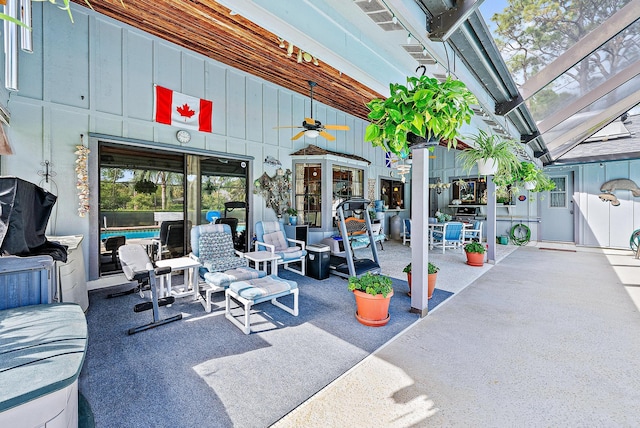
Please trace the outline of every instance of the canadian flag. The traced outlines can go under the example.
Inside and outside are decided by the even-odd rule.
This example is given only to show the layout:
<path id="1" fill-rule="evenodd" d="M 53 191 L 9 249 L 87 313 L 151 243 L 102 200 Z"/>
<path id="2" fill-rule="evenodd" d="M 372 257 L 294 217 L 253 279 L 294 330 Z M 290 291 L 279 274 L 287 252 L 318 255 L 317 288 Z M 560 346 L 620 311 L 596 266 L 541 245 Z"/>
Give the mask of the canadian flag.
<path id="1" fill-rule="evenodd" d="M 189 96 L 155 84 L 155 122 L 162 123 L 188 129 L 197 130 L 204 132 L 212 132 L 212 118 L 213 102 L 208 100 L 201 99 Z"/>

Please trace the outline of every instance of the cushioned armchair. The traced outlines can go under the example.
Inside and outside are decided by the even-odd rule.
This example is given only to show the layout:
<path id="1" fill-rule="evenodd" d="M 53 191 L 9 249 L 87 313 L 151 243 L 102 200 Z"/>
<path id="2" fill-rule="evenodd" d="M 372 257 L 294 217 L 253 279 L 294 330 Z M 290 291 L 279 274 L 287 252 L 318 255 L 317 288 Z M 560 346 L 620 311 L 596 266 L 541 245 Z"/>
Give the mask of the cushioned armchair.
<path id="1" fill-rule="evenodd" d="M 441 247 L 444 254 L 446 248 L 458 248 L 463 246 L 463 230 L 464 226 L 462 222 L 448 222 L 443 225 L 442 232 L 432 230 L 431 235 L 431 248 L 436 247 Z"/>
<path id="2" fill-rule="evenodd" d="M 278 265 L 284 265 L 284 268 L 304 276 L 306 273 L 306 245 L 304 241 L 287 238 L 284 229 L 283 224 L 277 221 L 260 221 L 256 223 L 255 232 L 257 240 L 255 243 L 255 251 L 269 251 L 273 254 L 281 257 L 278 261 Z M 294 268 L 289 265 L 292 263 L 300 262 L 300 270 Z"/>
<path id="3" fill-rule="evenodd" d="M 223 291 L 234 281 L 243 280 L 249 280 L 264 277 L 266 273 L 248 267 L 248 260 L 243 257 L 241 252 L 235 250 L 230 226 L 226 224 L 206 224 L 195 226 L 191 230 L 191 241 L 192 251 L 189 256 L 202 264 L 199 270 L 200 277 L 204 282 L 205 297 L 203 304 L 207 312 L 211 312 L 211 297 L 212 293 Z"/>

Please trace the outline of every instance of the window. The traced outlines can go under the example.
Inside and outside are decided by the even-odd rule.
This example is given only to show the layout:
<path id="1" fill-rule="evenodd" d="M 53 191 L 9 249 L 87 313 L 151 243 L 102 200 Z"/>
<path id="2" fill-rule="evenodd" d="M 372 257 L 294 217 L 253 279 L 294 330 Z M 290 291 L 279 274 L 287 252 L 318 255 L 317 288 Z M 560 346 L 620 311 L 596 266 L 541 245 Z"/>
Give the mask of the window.
<path id="1" fill-rule="evenodd" d="M 355 197 L 360 198 L 364 198 L 364 175 L 363 170 L 359 169 L 351 168 L 340 166 L 333 166 L 332 185 L 333 192 L 332 207 L 332 215 L 335 219 L 336 213 L 337 205 L 344 201 Z"/>
<path id="2" fill-rule="evenodd" d="M 404 184 L 400 181 L 381 179 L 380 186 L 381 192 L 380 199 L 383 200 L 383 205 L 388 209 L 405 209 Z"/>
<path id="3" fill-rule="evenodd" d="M 550 191 L 549 208 L 567 208 L 567 198 L 566 183 L 567 177 L 551 177 L 551 181 L 556 185 L 555 189 Z"/>
<path id="4" fill-rule="evenodd" d="M 322 169 L 320 164 L 295 164 L 295 191 L 294 204 L 299 216 L 301 216 L 305 223 L 312 227 L 322 227 Z"/>

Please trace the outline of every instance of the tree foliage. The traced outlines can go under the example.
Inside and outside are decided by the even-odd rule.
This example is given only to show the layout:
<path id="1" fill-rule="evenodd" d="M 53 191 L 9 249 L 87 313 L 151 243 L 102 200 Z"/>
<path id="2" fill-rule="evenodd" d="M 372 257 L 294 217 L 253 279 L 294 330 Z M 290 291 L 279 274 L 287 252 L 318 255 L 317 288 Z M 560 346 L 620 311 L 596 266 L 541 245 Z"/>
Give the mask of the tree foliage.
<path id="1" fill-rule="evenodd" d="M 516 81 L 522 84 L 574 45 L 629 2 L 629 0 L 509 0 L 507 8 L 501 13 L 495 14 L 491 19 L 497 24 L 496 41 Z M 549 115 L 560 105 L 559 101 L 571 95 L 581 96 L 634 62 L 638 57 L 640 50 L 638 24 L 636 23 L 620 33 L 595 52 L 577 64 L 554 82 L 553 88 L 531 99 L 530 109 L 544 111 Z"/>

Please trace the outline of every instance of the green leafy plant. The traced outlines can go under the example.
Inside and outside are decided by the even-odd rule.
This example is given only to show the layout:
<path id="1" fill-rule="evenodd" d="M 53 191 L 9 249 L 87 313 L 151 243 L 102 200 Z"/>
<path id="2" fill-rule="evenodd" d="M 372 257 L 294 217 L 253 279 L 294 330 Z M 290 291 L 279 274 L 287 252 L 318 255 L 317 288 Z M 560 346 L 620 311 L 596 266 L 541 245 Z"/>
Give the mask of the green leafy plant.
<path id="1" fill-rule="evenodd" d="M 390 96 L 386 99 L 374 99 L 366 104 L 370 111 L 368 118 L 373 122 L 367 126 L 365 133 L 365 141 L 371 142 L 373 146 L 379 147 L 403 157 L 409 155 L 408 133 L 430 140 L 436 138 L 446 140 L 449 148 L 456 146 L 459 128 L 464 124 L 469 124 L 474 113 L 470 106 L 478 101 L 462 82 L 449 77 L 443 82 L 424 75 L 420 77 L 407 77 L 407 84 L 390 84 Z"/>
<path id="2" fill-rule="evenodd" d="M 290 207 L 286 210 L 286 213 L 290 216 L 296 216 L 298 215 L 298 211 L 294 208 Z"/>
<path id="3" fill-rule="evenodd" d="M 480 130 L 477 136 L 473 138 L 475 145 L 464 150 L 457 157 L 461 162 L 462 169 L 468 172 L 476 165 L 478 160 L 495 159 L 498 163 L 499 173 L 504 176 L 513 174 L 521 164 L 515 153 L 518 143 L 513 140 L 503 139 L 494 134 L 489 134 L 482 130 Z"/>
<path id="4" fill-rule="evenodd" d="M 360 277 L 352 276 L 349 278 L 348 289 L 352 291 L 357 290 L 364 292 L 371 295 L 376 295 L 381 294 L 386 298 L 393 290 L 391 277 L 380 274 L 373 274 L 368 272 Z"/>
<path id="5" fill-rule="evenodd" d="M 536 178 L 536 187 L 531 191 L 536 192 L 542 192 L 547 191 L 554 190 L 556 187 L 555 183 L 540 169 Z"/>
<path id="6" fill-rule="evenodd" d="M 428 262 L 428 274 L 433 274 L 438 272 L 439 271 L 439 267 L 430 262 Z M 403 270 L 404 273 L 411 273 L 412 269 L 411 264 L 410 262 Z"/>
<path id="7" fill-rule="evenodd" d="M 465 252 L 472 253 L 477 253 L 484 254 L 486 250 L 483 244 L 474 241 L 465 245 L 464 248 Z"/>
<path id="8" fill-rule="evenodd" d="M 525 161 L 521 162 L 516 174 L 516 178 L 524 182 L 536 182 L 540 171 L 533 163 Z"/>

